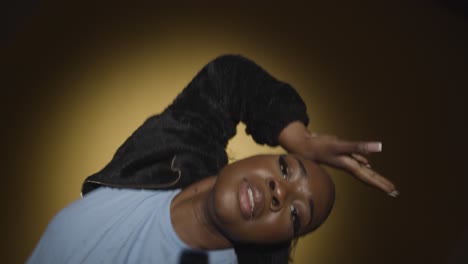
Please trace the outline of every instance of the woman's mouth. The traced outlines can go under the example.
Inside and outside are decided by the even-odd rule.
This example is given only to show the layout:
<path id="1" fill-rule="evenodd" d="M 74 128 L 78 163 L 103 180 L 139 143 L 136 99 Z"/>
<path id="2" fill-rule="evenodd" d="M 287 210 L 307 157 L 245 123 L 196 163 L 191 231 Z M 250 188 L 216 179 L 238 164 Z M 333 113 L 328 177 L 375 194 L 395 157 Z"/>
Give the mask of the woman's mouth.
<path id="1" fill-rule="evenodd" d="M 263 196 L 256 186 L 247 181 L 247 179 L 242 179 L 244 180 L 240 183 L 239 190 L 239 196 L 238 194 L 239 201 L 239 205 L 242 216 L 247 220 L 253 219 L 260 211 L 263 206 Z"/>

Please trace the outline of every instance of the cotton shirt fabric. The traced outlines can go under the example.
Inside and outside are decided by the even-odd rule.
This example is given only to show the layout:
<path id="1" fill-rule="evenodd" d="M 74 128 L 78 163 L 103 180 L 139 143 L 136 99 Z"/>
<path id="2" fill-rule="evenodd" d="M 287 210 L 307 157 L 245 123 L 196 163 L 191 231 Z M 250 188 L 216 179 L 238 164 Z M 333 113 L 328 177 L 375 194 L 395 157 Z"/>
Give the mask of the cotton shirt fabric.
<path id="1" fill-rule="evenodd" d="M 189 262 L 194 257 L 206 263 L 238 263 L 234 249 L 212 250 L 207 251 L 193 250 L 178 237 L 171 223 L 170 206 L 172 199 L 179 193 L 180 189 L 168 191 L 120 189 L 105 187 L 100 187 L 67 207 L 57 214 L 50 223 L 27 263 L 31 264 L 38 263 L 177 263 Z"/>

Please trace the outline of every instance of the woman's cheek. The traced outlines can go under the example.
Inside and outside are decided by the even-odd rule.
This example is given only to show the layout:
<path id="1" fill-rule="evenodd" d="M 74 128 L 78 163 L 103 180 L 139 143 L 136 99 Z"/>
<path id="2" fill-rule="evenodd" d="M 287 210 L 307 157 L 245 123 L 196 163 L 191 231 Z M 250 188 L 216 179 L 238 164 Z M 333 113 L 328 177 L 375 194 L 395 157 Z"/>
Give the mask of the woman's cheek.
<path id="1" fill-rule="evenodd" d="M 280 242 L 288 240 L 292 238 L 291 227 L 287 218 L 283 215 L 279 213 L 273 213 L 270 215 L 268 215 L 263 218 L 258 219 L 255 224 L 255 227 L 251 228 L 253 233 L 259 233 L 258 235 L 259 241 L 274 242 Z"/>

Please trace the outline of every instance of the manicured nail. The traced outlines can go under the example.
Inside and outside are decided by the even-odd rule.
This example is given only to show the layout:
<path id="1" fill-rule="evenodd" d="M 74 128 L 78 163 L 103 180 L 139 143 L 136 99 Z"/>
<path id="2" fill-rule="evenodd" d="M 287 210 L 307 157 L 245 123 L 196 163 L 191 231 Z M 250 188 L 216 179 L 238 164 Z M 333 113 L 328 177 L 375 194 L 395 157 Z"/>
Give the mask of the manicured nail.
<path id="1" fill-rule="evenodd" d="M 380 142 L 371 142 L 366 144 L 366 150 L 369 152 L 381 152 L 382 150 L 382 143 Z"/>
<path id="2" fill-rule="evenodd" d="M 398 190 L 395 190 L 389 193 L 387 194 L 392 197 L 397 198 L 399 195 L 400 194 Z"/>

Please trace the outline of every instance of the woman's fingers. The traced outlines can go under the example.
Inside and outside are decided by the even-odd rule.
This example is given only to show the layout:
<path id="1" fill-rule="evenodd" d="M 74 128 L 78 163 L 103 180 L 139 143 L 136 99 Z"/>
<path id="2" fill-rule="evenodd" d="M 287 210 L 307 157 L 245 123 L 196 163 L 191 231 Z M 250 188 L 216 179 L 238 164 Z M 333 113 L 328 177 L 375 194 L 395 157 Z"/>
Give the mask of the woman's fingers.
<path id="1" fill-rule="evenodd" d="M 382 143 L 377 141 L 359 142 L 354 142 L 341 140 L 336 137 L 329 135 L 313 135 L 309 140 L 309 151 L 303 151 L 299 153 L 312 160 L 345 170 L 352 174 L 355 177 L 365 183 L 381 190 L 394 197 L 396 197 L 398 194 L 393 183 L 370 168 L 369 161 L 363 155 L 382 151 Z"/>
<path id="2" fill-rule="evenodd" d="M 369 168 L 370 168 L 370 165 L 368 161 L 364 156 L 354 153 L 353 153 L 349 155 L 360 163 L 364 165 Z"/>
<path id="3" fill-rule="evenodd" d="M 382 151 L 382 143 L 380 142 L 355 142 L 341 141 L 337 141 L 335 147 L 336 153 L 347 154 L 355 153 L 358 154 L 367 154 L 371 153 L 380 152 Z"/>
<path id="4" fill-rule="evenodd" d="M 350 172 L 354 176 L 363 182 L 379 189 L 385 192 L 389 195 L 395 197 L 399 194 L 395 187 L 393 183 L 373 170 L 349 156 L 341 156 L 337 158 L 341 164 L 342 168 Z"/>

